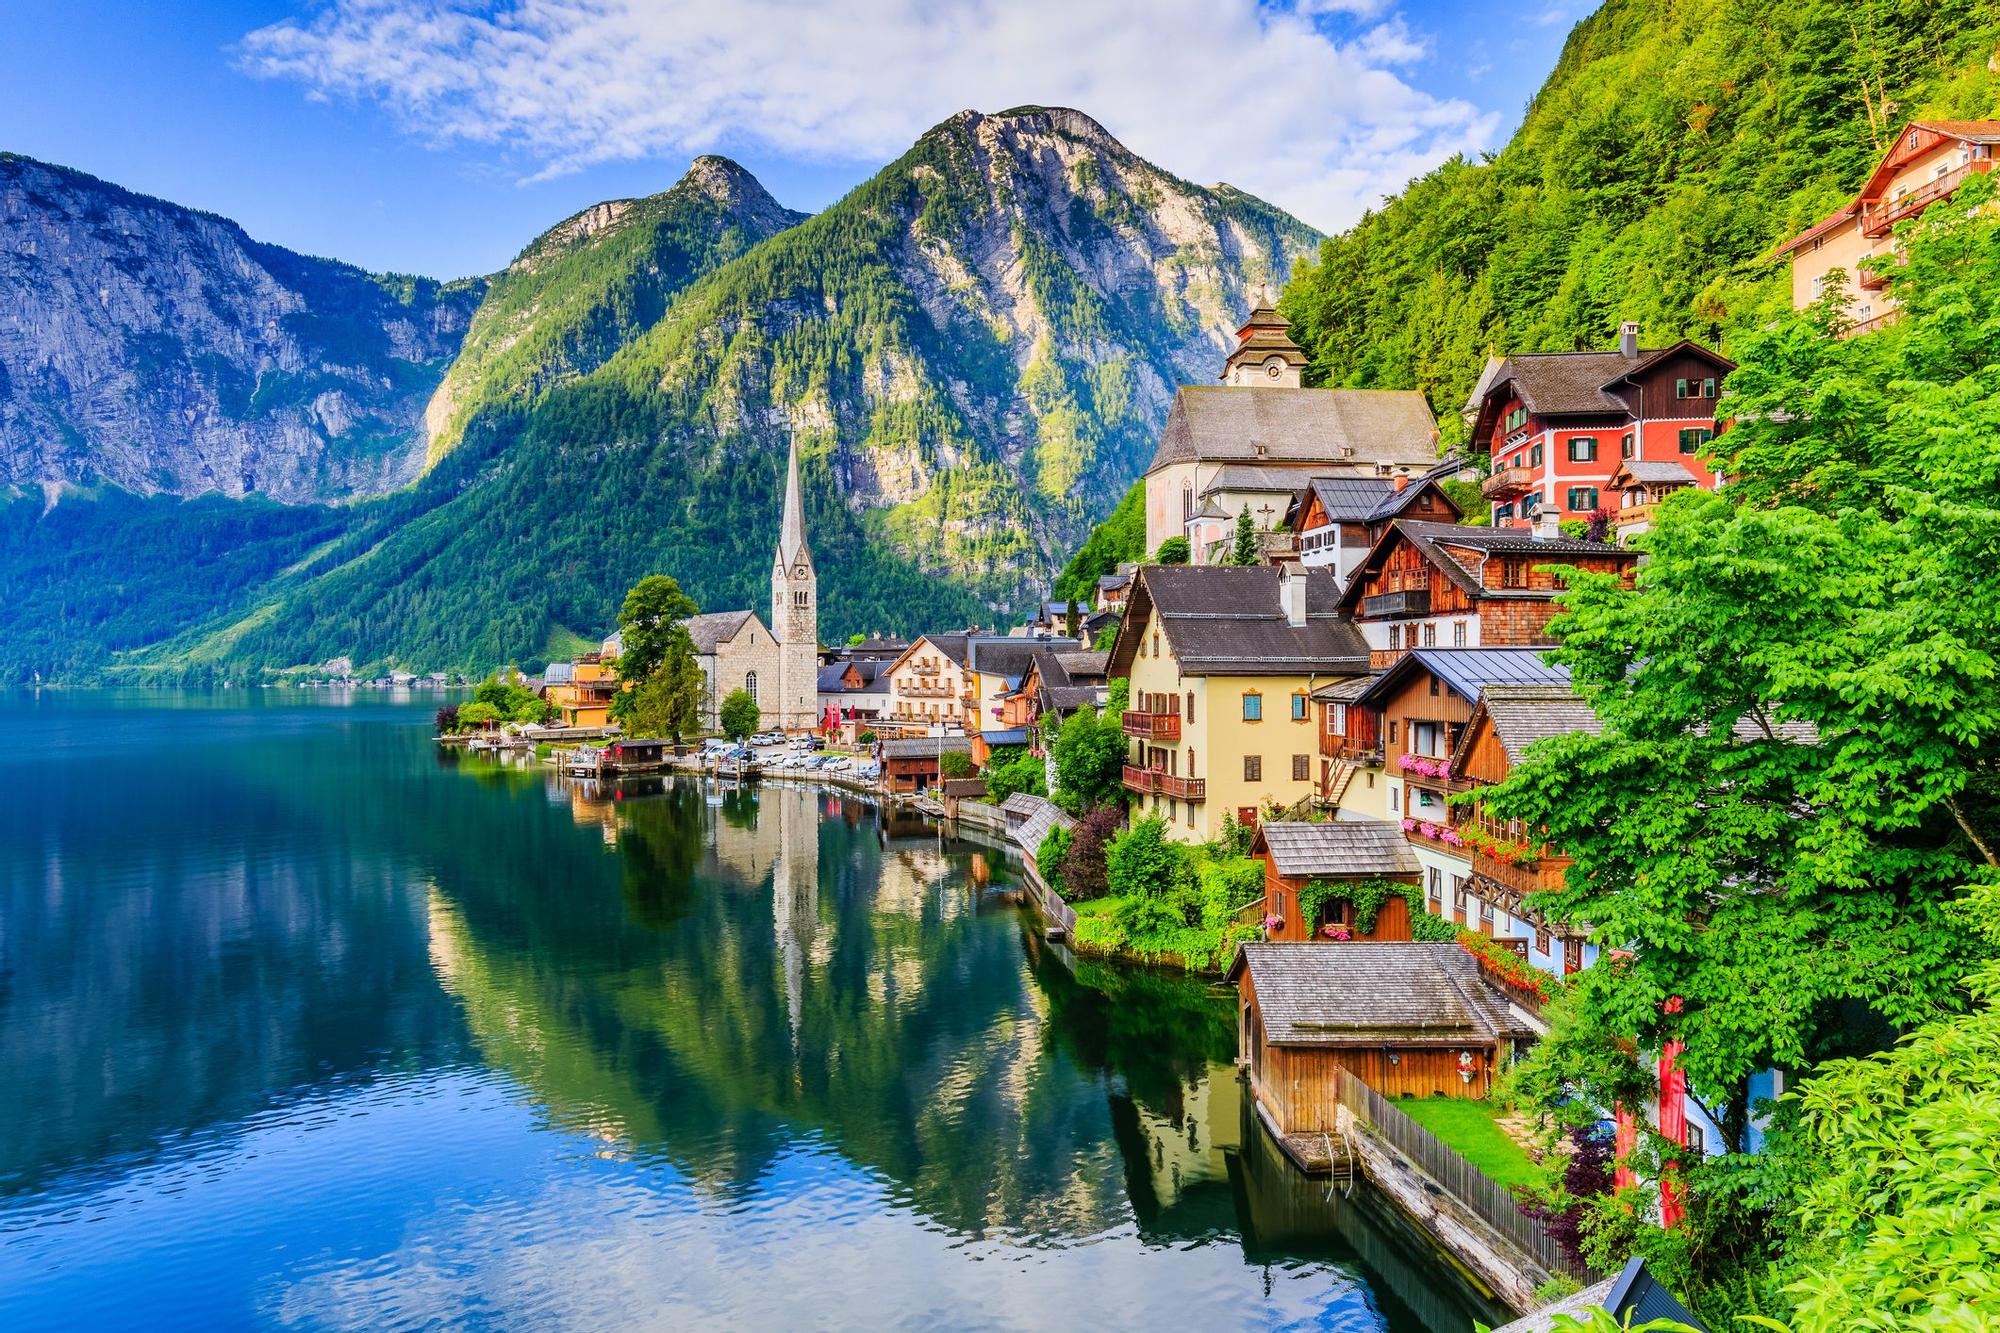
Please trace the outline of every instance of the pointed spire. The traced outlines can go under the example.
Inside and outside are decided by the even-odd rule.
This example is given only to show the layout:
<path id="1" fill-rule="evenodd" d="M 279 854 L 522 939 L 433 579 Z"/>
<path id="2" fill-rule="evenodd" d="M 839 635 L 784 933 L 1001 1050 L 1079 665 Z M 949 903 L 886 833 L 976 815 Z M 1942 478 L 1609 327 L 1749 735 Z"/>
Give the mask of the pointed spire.
<path id="1" fill-rule="evenodd" d="M 797 442 L 794 435 L 790 443 L 787 479 L 778 552 L 778 563 L 787 567 L 794 565 L 803 556 L 809 563 L 811 554 L 807 546 L 800 488 Z"/>

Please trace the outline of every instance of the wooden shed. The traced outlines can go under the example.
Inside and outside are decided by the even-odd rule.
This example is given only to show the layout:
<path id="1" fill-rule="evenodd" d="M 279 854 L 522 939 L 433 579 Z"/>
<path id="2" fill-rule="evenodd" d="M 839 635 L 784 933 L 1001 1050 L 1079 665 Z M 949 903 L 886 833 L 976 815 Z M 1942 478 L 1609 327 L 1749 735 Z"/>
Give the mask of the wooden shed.
<path id="1" fill-rule="evenodd" d="M 1378 880 L 1420 885 L 1423 870 L 1399 825 L 1375 820 L 1337 820 L 1320 822 L 1273 821 L 1259 827 L 1250 851 L 1265 862 L 1265 916 L 1282 922 L 1269 933 L 1287 941 L 1332 941 L 1321 931 L 1328 926 L 1346 930 L 1352 940 L 1405 941 L 1412 939 L 1407 901 L 1394 896 L 1381 903 L 1367 932 L 1361 931 L 1353 899 L 1334 897 L 1314 906 L 1315 920 L 1307 921 L 1301 906 L 1305 887 L 1314 881 L 1359 882 Z"/>
<path id="2" fill-rule="evenodd" d="M 938 785 L 941 780 L 941 762 L 943 754 L 956 753 L 971 757 L 971 742 L 966 736 L 940 736 L 934 737 L 888 740 L 881 742 L 879 747 L 885 787 L 892 793 L 922 793 Z"/>
<path id="3" fill-rule="evenodd" d="M 1248 1065 L 1253 1093 L 1282 1135 L 1334 1129 L 1338 1092 L 1334 1069 L 1343 1069 L 1386 1096 L 1486 1097 L 1517 1041 L 1534 1035 L 1481 976 L 1477 960 L 1453 943 L 1377 943 L 1328 948 L 1306 943 L 1251 942 L 1240 946 L 1228 976 L 1239 989 L 1239 1048 Z"/>

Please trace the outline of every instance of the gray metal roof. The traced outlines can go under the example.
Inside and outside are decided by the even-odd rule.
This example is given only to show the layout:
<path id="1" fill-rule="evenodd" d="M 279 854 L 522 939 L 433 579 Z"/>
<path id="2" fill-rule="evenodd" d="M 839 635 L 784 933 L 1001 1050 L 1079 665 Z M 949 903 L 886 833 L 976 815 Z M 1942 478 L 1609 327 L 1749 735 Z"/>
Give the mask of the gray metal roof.
<path id="1" fill-rule="evenodd" d="M 1569 685 L 1568 669 L 1543 661 L 1547 648 L 1512 647 L 1508 648 L 1420 648 L 1410 650 L 1366 689 L 1356 702 L 1380 704 L 1413 670 L 1430 670 L 1462 696 L 1476 702 L 1489 684 Z"/>
<path id="2" fill-rule="evenodd" d="M 1507 1001 L 1480 978 L 1478 961 L 1455 943 L 1401 942 L 1322 943 L 1312 942 L 1249 942 L 1240 946 L 1229 975 L 1234 980 L 1246 967 L 1252 978 L 1267 1040 L 1276 1045 L 1374 1045 L 1392 1039 L 1488 1044 L 1498 1038 L 1528 1033 L 1523 1023 L 1511 1015 Z"/>
<path id="3" fill-rule="evenodd" d="M 1257 835 L 1258 845 L 1268 848 L 1276 873 L 1287 878 L 1306 876 L 1337 878 L 1419 874 L 1422 869 L 1398 823 L 1370 819 L 1320 822 L 1270 822 L 1261 826 Z"/>

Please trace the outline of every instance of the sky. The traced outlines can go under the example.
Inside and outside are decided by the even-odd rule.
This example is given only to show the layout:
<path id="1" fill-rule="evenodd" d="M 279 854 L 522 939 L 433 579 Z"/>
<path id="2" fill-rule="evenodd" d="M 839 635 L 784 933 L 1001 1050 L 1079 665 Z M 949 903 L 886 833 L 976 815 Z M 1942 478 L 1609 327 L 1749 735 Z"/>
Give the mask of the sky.
<path id="1" fill-rule="evenodd" d="M 1033 104 L 1076 106 L 1158 166 L 1206 185 L 1225 180 L 1332 232 L 1451 154 L 1498 150 L 1552 66 L 1584 0 L 1022 0 L 177 0 L 7 0 L 0 52 L 0 148 L 74 167 L 131 189 L 232 218 L 255 238 L 381 270 L 450 278 L 498 270 L 544 228 L 593 202 L 668 189 L 698 153 L 722 152 L 742 162 L 787 207 L 823 209 L 956 111 Z"/>

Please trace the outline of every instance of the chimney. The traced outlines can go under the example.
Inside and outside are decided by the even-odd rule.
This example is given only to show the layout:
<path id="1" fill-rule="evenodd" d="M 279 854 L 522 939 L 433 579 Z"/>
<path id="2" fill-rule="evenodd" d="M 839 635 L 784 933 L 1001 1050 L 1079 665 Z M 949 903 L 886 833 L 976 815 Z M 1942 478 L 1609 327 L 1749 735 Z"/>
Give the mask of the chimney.
<path id="1" fill-rule="evenodd" d="M 1407 489 L 1409 482 L 1408 467 L 1398 466 L 1395 470 L 1393 481 L 1393 490 L 1399 493 Z"/>
<path id="2" fill-rule="evenodd" d="M 1280 603 L 1288 624 L 1295 628 L 1305 627 L 1306 621 L 1306 578 L 1303 570 L 1289 564 L 1280 567 L 1278 584 Z"/>
<path id="3" fill-rule="evenodd" d="M 1539 510 L 1534 516 L 1532 530 L 1533 539 L 1537 541 L 1552 541 L 1560 538 L 1560 511 L 1552 507 Z"/>
<path id="4" fill-rule="evenodd" d="M 1625 321 L 1620 324 L 1620 352 L 1622 357 L 1629 360 L 1637 360 L 1639 349 L 1639 325 L 1632 321 Z"/>

